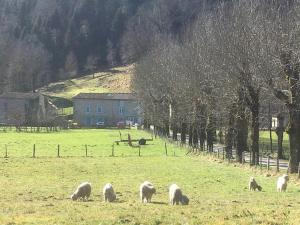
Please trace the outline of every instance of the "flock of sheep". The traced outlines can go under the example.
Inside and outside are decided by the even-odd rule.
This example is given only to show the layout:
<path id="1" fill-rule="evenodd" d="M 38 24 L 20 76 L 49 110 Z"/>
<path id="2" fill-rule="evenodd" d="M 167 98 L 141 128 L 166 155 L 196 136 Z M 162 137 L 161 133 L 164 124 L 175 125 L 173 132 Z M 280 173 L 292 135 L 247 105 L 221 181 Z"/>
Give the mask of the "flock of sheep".
<path id="1" fill-rule="evenodd" d="M 180 203 L 183 205 L 189 205 L 189 198 L 185 195 L 183 195 L 181 188 L 175 184 L 172 184 L 169 188 L 169 200 L 170 204 L 174 205 L 178 205 Z M 157 192 L 153 184 L 148 181 L 146 181 L 140 185 L 140 198 L 142 203 L 150 203 L 153 195 Z M 91 183 L 85 182 L 78 186 L 74 193 L 71 195 L 71 199 L 75 201 L 79 199 L 86 200 L 90 197 L 91 191 Z M 116 200 L 116 195 L 114 191 L 113 186 L 109 183 L 103 187 L 103 198 L 105 202 L 112 202 Z M 288 175 L 284 174 L 278 178 L 277 183 L 277 192 L 285 192 L 287 188 L 287 183 L 289 179 Z M 256 190 L 261 191 L 262 188 L 256 181 L 252 176 L 249 181 L 249 191 Z"/>
<path id="2" fill-rule="evenodd" d="M 285 174 L 281 176 L 277 179 L 277 191 L 280 192 L 285 192 L 287 188 L 287 183 L 289 180 L 289 179 L 288 175 Z M 249 181 L 249 188 L 250 192 L 251 190 L 255 191 L 256 190 L 261 191 L 262 189 L 262 187 L 261 186 L 257 184 L 256 180 L 252 177 L 251 177 Z"/>
<path id="3" fill-rule="evenodd" d="M 169 188 L 169 196 L 170 204 L 174 205 L 174 204 L 178 205 L 180 203 L 183 205 L 187 205 L 189 204 L 189 200 L 187 196 L 182 194 L 182 189 L 175 184 L 172 184 Z M 140 185 L 140 198 L 142 203 L 150 203 L 153 195 L 157 192 L 153 184 L 148 181 L 146 181 Z M 71 199 L 75 201 L 76 200 L 83 199 L 81 200 L 86 200 L 90 197 L 91 191 L 91 184 L 87 182 L 83 182 L 85 183 L 80 184 L 75 191 L 71 196 Z M 109 183 L 103 187 L 103 198 L 105 202 L 112 202 L 116 200 L 116 195 L 114 191 L 113 186 Z"/>

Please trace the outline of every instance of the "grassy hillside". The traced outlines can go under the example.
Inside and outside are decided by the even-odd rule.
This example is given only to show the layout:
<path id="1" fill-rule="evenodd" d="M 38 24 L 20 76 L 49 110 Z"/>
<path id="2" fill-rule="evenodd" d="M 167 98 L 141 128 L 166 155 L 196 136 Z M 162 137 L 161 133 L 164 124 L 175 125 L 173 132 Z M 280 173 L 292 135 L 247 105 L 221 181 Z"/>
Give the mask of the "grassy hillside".
<path id="1" fill-rule="evenodd" d="M 50 84 L 40 89 L 42 93 L 47 95 L 65 98 L 69 99 L 81 92 L 97 93 L 110 92 L 126 92 L 124 93 L 130 92 L 130 85 L 131 75 L 133 72 L 133 65 L 122 67 L 117 67 L 109 70 L 88 75 L 78 78 L 68 80 Z"/>
<path id="2" fill-rule="evenodd" d="M 268 177 L 258 170 L 252 170 L 247 167 L 236 167 L 200 156 L 185 156 L 184 150 L 169 147 L 170 152 L 176 151 L 176 157 L 170 156 L 164 156 L 164 144 L 163 140 L 157 140 L 142 148 L 142 157 L 137 157 L 136 150 L 122 144 L 116 147 L 117 157 L 109 157 L 112 142 L 120 137 L 117 130 L 78 130 L 49 134 L 27 134 L 5 133 L 0 135 L 0 142 L 1 146 L 8 143 L 19 147 L 10 153 L 11 157 L 7 159 L 1 158 L 0 177 L 0 224 L 85 224 L 89 225 L 98 224 L 244 224 L 300 224 L 300 214 L 299 188 L 291 182 L 286 193 L 277 193 L 275 186 L 277 175 Z M 168 206 L 168 186 L 175 181 L 190 198 L 190 206 Z M 92 194 L 89 202 L 74 202 L 68 199 L 78 184 L 84 181 L 90 181 L 92 185 Z M 153 203 L 147 205 L 140 203 L 138 191 L 139 184 L 146 180 L 153 182 L 157 189 L 157 193 L 153 198 Z M 114 185 L 117 194 L 118 201 L 110 204 L 103 203 L 101 193 L 102 186 L 109 181 Z M 249 176 L 255 176 L 263 188 L 263 192 L 248 192 L 247 187 Z M 90 154 L 94 157 L 83 158 L 83 149 L 75 146 L 82 146 L 86 143 L 97 146 Z M 70 157 L 55 158 L 55 147 L 57 143 L 61 143 L 64 149 L 63 154 Z M 31 148 L 28 148 L 34 143 L 40 146 L 37 152 L 38 158 L 30 158 Z M 139 131 L 130 131 L 134 138 L 149 135 Z M 124 137 L 127 131 L 123 131 Z M 46 148 L 46 144 L 51 147 Z"/>

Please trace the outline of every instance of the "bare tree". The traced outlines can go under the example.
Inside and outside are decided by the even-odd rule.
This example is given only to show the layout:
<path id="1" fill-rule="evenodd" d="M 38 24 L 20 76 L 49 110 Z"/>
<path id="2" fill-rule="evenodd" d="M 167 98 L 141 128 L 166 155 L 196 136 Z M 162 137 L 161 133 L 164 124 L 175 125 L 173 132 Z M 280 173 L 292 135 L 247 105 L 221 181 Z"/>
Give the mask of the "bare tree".
<path id="1" fill-rule="evenodd" d="M 49 54 L 44 49 L 37 41 L 34 37 L 26 39 L 17 41 L 17 44 L 15 44 L 11 51 L 12 51 L 11 55 L 9 59 L 8 70 L 7 70 L 9 82 L 9 90 L 20 91 L 35 91 L 39 87 L 45 84 L 50 81 L 49 74 Z"/>
<path id="2" fill-rule="evenodd" d="M 296 0 L 294 1 L 274 1 L 274 3 L 266 5 L 265 12 L 261 14 L 260 29 L 260 39 L 264 41 L 264 45 L 262 45 L 264 56 L 261 60 L 264 60 L 266 66 L 262 68 L 267 80 L 269 86 L 277 99 L 281 100 L 286 105 L 288 112 L 289 123 L 287 129 L 289 135 L 290 149 L 290 156 L 289 171 L 293 173 L 297 172 L 300 159 L 300 84 L 299 76 L 300 70 L 300 50 L 299 46 L 300 36 L 300 27 L 299 23 L 300 19 L 299 6 L 300 2 Z"/>

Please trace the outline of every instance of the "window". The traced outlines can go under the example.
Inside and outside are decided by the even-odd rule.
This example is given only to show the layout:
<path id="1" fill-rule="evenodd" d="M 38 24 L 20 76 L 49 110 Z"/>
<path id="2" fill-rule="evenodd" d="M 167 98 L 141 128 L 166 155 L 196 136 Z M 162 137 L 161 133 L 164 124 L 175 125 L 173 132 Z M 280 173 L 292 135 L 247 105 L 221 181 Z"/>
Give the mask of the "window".
<path id="1" fill-rule="evenodd" d="M 120 114 L 124 114 L 124 107 L 122 106 L 120 106 L 119 111 Z"/>
<path id="2" fill-rule="evenodd" d="M 119 112 L 122 116 L 124 113 L 124 101 L 120 101 L 119 104 Z"/>
<path id="3" fill-rule="evenodd" d="M 91 106 L 89 105 L 88 104 L 85 108 L 85 112 L 88 113 L 92 112 L 91 111 Z"/>
<path id="4" fill-rule="evenodd" d="M 102 109 L 101 105 L 97 105 L 97 113 L 102 113 Z"/>

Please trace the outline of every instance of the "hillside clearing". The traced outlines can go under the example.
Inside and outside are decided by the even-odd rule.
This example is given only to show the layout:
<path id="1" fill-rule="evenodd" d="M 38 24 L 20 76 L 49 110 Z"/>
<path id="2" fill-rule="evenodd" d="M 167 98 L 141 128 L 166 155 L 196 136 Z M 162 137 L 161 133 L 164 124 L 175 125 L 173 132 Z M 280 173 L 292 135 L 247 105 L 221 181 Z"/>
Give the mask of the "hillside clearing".
<path id="1" fill-rule="evenodd" d="M 289 183 L 287 193 L 277 193 L 275 186 L 277 175 L 268 177 L 258 170 L 252 170 L 247 167 L 236 167 L 202 156 L 185 156 L 185 151 L 169 145 L 169 152 L 176 151 L 176 156 L 164 156 L 164 141 L 158 139 L 142 148 L 142 157 L 137 156 L 135 150 L 123 144 L 116 146 L 116 151 L 123 151 L 115 157 L 109 157 L 112 142 L 120 137 L 117 130 L 71 130 L 63 132 L 47 134 L 30 134 L 2 133 L 0 140 L 1 145 L 8 142 L 12 145 L 24 142 L 24 148 L 20 147 L 11 152 L 10 159 L 0 158 L 1 167 L 0 188 L 0 224 L 104 224 L 300 224 L 300 219 L 298 215 L 300 213 L 299 188 L 293 183 Z M 183 192 L 190 198 L 190 206 L 168 206 L 168 186 L 175 182 L 182 187 Z M 68 199 L 78 184 L 84 181 L 92 182 L 92 191 L 91 200 L 87 202 L 73 202 Z M 153 182 L 157 189 L 157 193 L 153 198 L 153 203 L 146 205 L 140 203 L 138 191 L 139 185 L 146 180 Z M 55 148 L 41 149 L 37 158 L 30 158 L 31 148 L 25 148 L 33 143 L 41 144 L 47 140 L 47 145 L 55 147 L 56 143 L 61 143 L 70 148 L 64 152 L 65 156 L 60 158 L 55 157 Z M 114 185 L 117 194 L 118 202 L 110 204 L 103 203 L 101 194 L 102 186 L 109 181 Z M 102 145 L 103 147 L 93 151 L 92 157 L 82 157 L 82 148 L 71 148 L 71 146 L 78 146 L 84 143 L 91 145 Z M 255 176 L 258 182 L 263 188 L 263 192 L 249 192 L 247 188 L 249 176 Z M 132 131 L 124 130 L 122 134 L 131 133 L 134 138 L 150 135 L 141 131 Z"/>
<path id="2" fill-rule="evenodd" d="M 130 88 L 131 74 L 132 76 L 134 65 L 129 65 L 131 66 L 117 67 L 102 72 L 98 72 L 78 78 L 76 78 L 50 84 L 39 89 L 44 94 L 52 96 L 70 99 L 76 95 L 82 92 L 87 93 L 98 93 L 111 92 L 115 93 L 118 92 L 122 93 L 126 93 L 130 92 Z"/>

